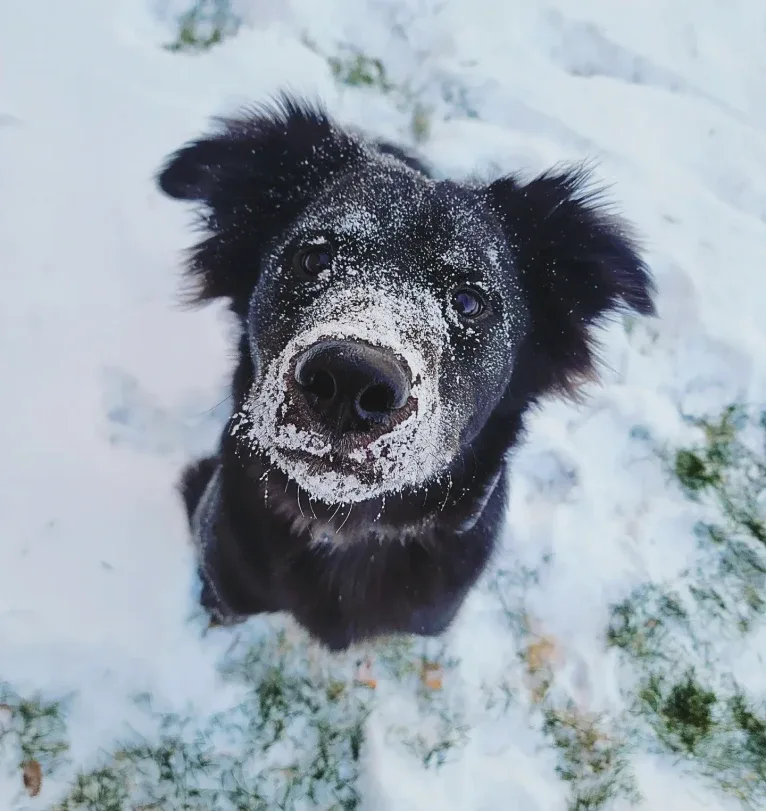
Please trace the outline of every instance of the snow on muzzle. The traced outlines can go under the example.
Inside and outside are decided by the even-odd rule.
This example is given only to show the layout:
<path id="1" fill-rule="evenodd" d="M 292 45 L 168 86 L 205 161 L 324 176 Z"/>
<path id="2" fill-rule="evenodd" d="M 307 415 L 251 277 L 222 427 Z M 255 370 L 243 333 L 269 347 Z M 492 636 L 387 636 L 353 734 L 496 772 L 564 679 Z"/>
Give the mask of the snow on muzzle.
<path id="1" fill-rule="evenodd" d="M 447 326 L 437 301 L 426 292 L 409 290 L 406 297 L 385 290 L 353 288 L 336 293 L 310 307 L 302 321 L 302 328 L 273 361 L 267 364 L 231 429 L 238 439 L 268 456 L 271 463 L 297 482 L 311 497 L 328 504 L 357 502 L 424 484 L 444 469 L 455 452 L 455 441 L 451 438 L 439 392 L 439 377 L 443 352 L 447 346 Z M 354 441 L 305 404 L 313 399 L 301 390 L 301 382 L 315 390 L 308 393 L 332 401 L 331 382 L 318 380 L 303 367 L 312 361 L 312 352 L 341 352 L 357 347 L 361 365 L 372 364 L 383 377 L 385 391 L 371 392 L 367 403 L 361 401 L 361 412 L 367 412 L 369 428 L 350 432 Z M 357 409 L 356 418 L 366 416 Z"/>

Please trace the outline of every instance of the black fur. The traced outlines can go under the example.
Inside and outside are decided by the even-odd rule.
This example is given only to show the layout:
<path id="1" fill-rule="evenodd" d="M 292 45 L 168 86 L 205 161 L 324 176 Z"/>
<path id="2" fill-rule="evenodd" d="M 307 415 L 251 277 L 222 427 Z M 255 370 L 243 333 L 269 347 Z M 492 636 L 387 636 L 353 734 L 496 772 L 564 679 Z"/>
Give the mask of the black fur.
<path id="1" fill-rule="evenodd" d="M 342 211 L 344 204 L 371 211 L 383 225 L 371 244 L 348 246 L 354 267 L 369 271 L 371 282 L 387 273 L 404 296 L 410 287 L 447 292 L 470 268 L 440 267 L 439 258 L 454 242 L 471 260 L 471 267 L 491 289 L 491 314 L 470 333 L 449 332 L 450 352 L 438 384 L 444 402 L 460 411 L 460 442 L 443 472 L 422 484 L 345 506 L 310 499 L 286 471 L 274 469 L 262 451 L 247 446 L 227 427 L 216 457 L 191 466 L 183 475 L 182 492 L 193 528 L 195 509 L 210 481 L 212 496 L 201 553 L 202 603 L 218 621 L 235 621 L 260 612 L 289 611 L 309 632 L 333 650 L 386 633 L 439 634 L 451 623 L 466 595 L 488 563 L 498 539 L 505 508 L 507 453 L 521 440 L 524 414 L 547 393 L 574 394 L 580 381 L 594 375 L 593 330 L 602 318 L 621 307 L 652 315 L 653 282 L 623 221 L 607 213 L 598 193 L 587 190 L 587 175 L 578 169 L 546 174 L 525 184 L 510 175 L 485 186 L 434 182 L 424 164 L 394 145 L 365 140 L 336 126 L 321 109 L 285 97 L 277 104 L 220 122 L 216 133 L 189 144 L 169 158 L 157 181 L 167 195 L 199 205 L 204 238 L 192 251 L 188 267 L 196 301 L 227 298 L 243 329 L 231 391 L 236 415 L 260 373 L 260 358 L 280 352 L 313 298 L 347 283 L 340 275 L 325 289 L 302 286 L 285 268 L 280 246 L 294 230 L 300 235 L 305 212 Z M 492 239 L 503 248 L 495 265 L 480 253 Z M 315 533 L 328 526 L 334 542 L 316 542 Z"/>

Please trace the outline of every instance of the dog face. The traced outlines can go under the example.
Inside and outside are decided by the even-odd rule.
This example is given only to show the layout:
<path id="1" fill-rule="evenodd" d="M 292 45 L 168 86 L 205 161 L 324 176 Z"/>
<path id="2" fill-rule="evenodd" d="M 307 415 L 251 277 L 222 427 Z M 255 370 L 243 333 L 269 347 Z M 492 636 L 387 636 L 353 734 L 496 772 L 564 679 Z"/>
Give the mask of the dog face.
<path id="1" fill-rule="evenodd" d="M 228 297 L 243 326 L 253 370 L 249 392 L 230 425 L 238 443 L 283 472 L 312 498 L 327 505 L 361 502 L 425 488 L 444 477 L 510 397 L 533 399 L 553 389 L 569 390 L 593 369 L 590 330 L 600 316 L 622 303 L 644 313 L 651 312 L 650 279 L 622 225 L 605 216 L 594 196 L 582 191 L 584 176 L 578 172 L 544 176 L 524 186 L 507 177 L 487 186 L 434 180 L 413 159 L 338 128 L 322 111 L 284 99 L 281 105 L 223 122 L 219 132 L 177 151 L 160 174 L 160 186 L 169 196 L 201 202 L 206 238 L 194 250 L 189 266 L 200 298 Z"/>
<path id="2" fill-rule="evenodd" d="M 470 442 L 509 382 L 515 346 L 526 328 L 527 314 L 513 262 L 498 223 L 489 217 L 476 193 L 445 183 L 438 183 L 386 156 L 371 154 L 368 160 L 320 194 L 263 255 L 258 281 L 251 295 L 247 323 L 256 380 L 237 429 L 313 497 L 328 503 L 352 502 L 423 485 L 444 473 L 463 445 Z"/>

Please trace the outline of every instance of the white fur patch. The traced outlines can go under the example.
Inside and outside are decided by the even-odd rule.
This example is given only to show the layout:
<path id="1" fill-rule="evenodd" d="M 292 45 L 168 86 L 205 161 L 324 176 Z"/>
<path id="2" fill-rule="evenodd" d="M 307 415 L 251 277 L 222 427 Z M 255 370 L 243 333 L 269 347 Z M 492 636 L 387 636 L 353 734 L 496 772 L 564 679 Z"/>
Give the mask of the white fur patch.
<path id="1" fill-rule="evenodd" d="M 406 296 L 391 290 L 352 287 L 333 293 L 315 304 L 306 317 L 306 328 L 293 338 L 276 360 L 268 365 L 232 426 L 232 433 L 268 455 L 271 462 L 295 481 L 311 497 L 327 504 L 352 503 L 418 486 L 437 475 L 445 468 L 455 451 L 447 421 L 450 416 L 444 413 L 438 386 L 442 353 L 448 346 L 446 322 L 436 298 L 425 292 L 408 290 Z M 354 452 L 347 457 L 364 465 L 364 479 L 332 469 L 333 454 L 337 452 L 324 432 L 303 429 L 290 422 L 286 406 L 287 384 L 297 353 L 324 339 L 357 340 L 391 350 L 409 366 L 412 382 L 411 395 L 417 403 L 414 412 L 389 432 L 379 437 L 363 450 Z M 303 451 L 309 458 L 296 460 L 285 451 Z"/>

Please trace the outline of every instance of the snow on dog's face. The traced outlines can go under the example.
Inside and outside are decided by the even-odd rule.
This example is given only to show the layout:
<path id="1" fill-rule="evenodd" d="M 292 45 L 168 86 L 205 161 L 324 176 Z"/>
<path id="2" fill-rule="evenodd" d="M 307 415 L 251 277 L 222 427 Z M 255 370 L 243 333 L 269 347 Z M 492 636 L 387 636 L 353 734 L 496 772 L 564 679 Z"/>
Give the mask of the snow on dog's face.
<path id="1" fill-rule="evenodd" d="M 420 164 L 392 147 L 369 142 L 336 126 L 323 112 L 285 99 L 280 106 L 222 122 L 221 132 L 188 145 L 172 156 L 159 177 L 161 188 L 172 197 L 202 202 L 207 238 L 196 247 L 189 266 L 201 299 L 227 297 L 241 321 L 251 367 L 247 390 L 229 426 L 239 444 L 281 470 L 313 498 L 328 505 L 360 502 L 427 487 L 442 478 L 493 418 L 552 389 L 568 389 L 593 366 L 589 329 L 598 317 L 622 302 L 641 312 L 651 312 L 650 280 L 621 224 L 603 215 L 594 196 L 582 191 L 583 174 L 545 175 L 524 186 L 509 177 L 484 186 L 433 180 Z"/>
<path id="2" fill-rule="evenodd" d="M 509 380 L 515 341 L 526 323 L 523 301 L 501 229 L 482 211 L 470 193 L 448 183 L 436 183 L 389 157 L 373 155 L 367 164 L 327 188 L 263 254 L 258 282 L 251 295 L 247 323 L 256 374 L 251 393 L 235 424 L 237 435 L 256 446 L 313 497 L 326 503 L 355 502 L 427 484 L 442 475 L 500 396 Z"/>

